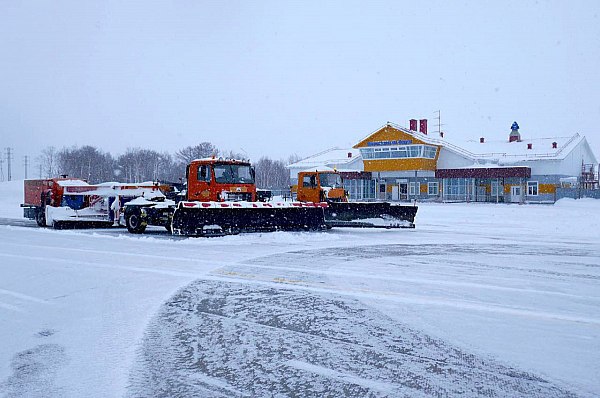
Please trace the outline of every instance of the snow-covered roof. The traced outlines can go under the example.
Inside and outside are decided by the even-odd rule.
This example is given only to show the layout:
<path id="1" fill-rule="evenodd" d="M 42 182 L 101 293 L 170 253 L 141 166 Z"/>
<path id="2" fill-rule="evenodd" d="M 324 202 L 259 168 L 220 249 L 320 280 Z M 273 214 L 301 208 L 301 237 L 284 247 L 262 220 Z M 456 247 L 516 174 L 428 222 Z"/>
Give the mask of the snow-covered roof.
<path id="1" fill-rule="evenodd" d="M 419 140 L 425 142 L 426 144 L 437 145 L 444 145 L 447 141 L 442 138 L 438 138 L 432 135 L 425 134 L 415 131 L 410 130 L 404 127 L 394 123 L 388 122 L 387 124 L 382 126 L 357 142 L 360 143 L 364 141 L 370 137 L 375 133 L 387 126 L 393 127 L 395 129 L 403 132 L 414 137 Z"/>
<path id="2" fill-rule="evenodd" d="M 300 171 L 307 172 L 334 172 L 335 170 L 335 169 L 330 167 L 324 166 L 317 166 L 319 167 L 309 168 L 305 169 Z"/>
<path id="3" fill-rule="evenodd" d="M 70 186 L 88 186 L 89 184 L 85 181 L 77 179 L 68 179 L 66 180 L 57 180 L 58 185 L 65 187 Z"/>
<path id="4" fill-rule="evenodd" d="M 441 146 L 449 150 L 471 159 L 476 163 L 487 162 L 500 162 L 505 164 L 528 160 L 555 159 L 563 159 L 586 138 L 578 134 L 571 136 L 536 138 L 529 138 L 525 137 L 520 141 L 508 142 L 509 132 L 505 133 L 502 139 L 489 139 L 483 135 L 484 142 L 480 143 L 479 137 L 475 140 L 455 140 L 436 136 L 431 134 L 427 135 L 419 132 L 413 131 L 393 123 L 388 123 L 387 125 L 412 136 L 428 144 Z M 551 147 L 555 141 L 558 148 Z M 531 144 L 531 149 L 528 149 L 528 144 Z M 363 140 L 369 137 L 372 133 Z"/>
<path id="5" fill-rule="evenodd" d="M 197 161 L 206 162 L 232 162 L 245 163 L 249 163 L 249 159 L 240 159 L 225 157 L 217 157 L 209 156 L 211 157 L 199 158 L 193 159 L 192 162 L 199 162 Z"/>
<path id="6" fill-rule="evenodd" d="M 508 142 L 508 139 L 504 140 L 489 140 L 484 138 L 484 143 L 476 140 L 446 142 L 444 146 L 448 149 L 459 153 L 473 159 L 488 161 L 501 161 L 504 163 L 509 163 L 527 160 L 552 159 L 563 159 L 585 138 L 576 133 L 574 136 L 568 137 L 528 138 L 524 138 L 520 141 Z M 553 148 L 553 143 L 556 143 L 556 148 Z"/>
<path id="7" fill-rule="evenodd" d="M 332 148 L 308 157 L 290 165 L 286 166 L 287 168 L 300 169 L 302 170 L 319 168 L 324 166 L 329 167 L 340 167 L 354 161 L 360 157 L 360 152 L 358 149 L 350 148 Z M 350 152 L 351 157 L 347 157 Z"/>

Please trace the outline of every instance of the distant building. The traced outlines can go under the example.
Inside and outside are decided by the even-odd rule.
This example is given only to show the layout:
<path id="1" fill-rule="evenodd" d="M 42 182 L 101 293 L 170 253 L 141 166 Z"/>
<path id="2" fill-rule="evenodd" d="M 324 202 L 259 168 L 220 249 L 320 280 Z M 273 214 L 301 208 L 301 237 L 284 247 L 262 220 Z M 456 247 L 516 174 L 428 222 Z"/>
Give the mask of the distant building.
<path id="1" fill-rule="evenodd" d="M 481 137 L 477 140 L 462 142 L 451 142 L 442 136 L 428 135 L 426 121 L 420 120 L 420 132 L 389 123 L 383 126 L 360 141 L 351 149 L 332 149 L 310 157 L 289 166 L 290 176 L 294 179 L 299 171 L 323 166 L 338 169 L 345 178 L 345 185 L 350 194 L 351 200 L 369 200 L 382 199 L 395 201 L 422 200 L 501 202 L 555 202 L 557 189 L 567 182 L 577 181 L 588 187 L 598 188 L 597 169 L 598 161 L 584 136 L 557 137 L 529 139 L 521 137 L 518 124 L 514 121 L 510 133 L 503 137 Z M 416 128 L 416 120 L 411 120 L 411 127 Z"/>

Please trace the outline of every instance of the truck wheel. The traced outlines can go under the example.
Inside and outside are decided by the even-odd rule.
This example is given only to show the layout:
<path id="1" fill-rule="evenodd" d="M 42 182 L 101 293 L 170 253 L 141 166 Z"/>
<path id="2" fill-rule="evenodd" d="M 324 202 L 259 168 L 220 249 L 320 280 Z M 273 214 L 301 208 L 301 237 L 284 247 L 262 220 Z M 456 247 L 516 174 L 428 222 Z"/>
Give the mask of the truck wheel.
<path id="1" fill-rule="evenodd" d="M 37 209 L 35 216 L 35 219 L 38 226 L 42 227 L 46 227 L 45 209 Z"/>
<path id="2" fill-rule="evenodd" d="M 139 234 L 143 233 L 145 230 L 147 225 L 145 221 L 142 217 L 140 209 L 135 209 L 130 213 L 126 215 L 125 220 L 127 228 L 130 233 Z"/>

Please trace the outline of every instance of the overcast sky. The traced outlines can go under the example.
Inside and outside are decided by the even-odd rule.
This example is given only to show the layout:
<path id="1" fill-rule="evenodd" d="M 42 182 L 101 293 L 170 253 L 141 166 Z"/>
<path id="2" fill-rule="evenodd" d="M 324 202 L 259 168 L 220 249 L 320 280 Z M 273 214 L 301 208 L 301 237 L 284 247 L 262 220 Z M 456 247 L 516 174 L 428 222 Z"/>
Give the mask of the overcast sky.
<path id="1" fill-rule="evenodd" d="M 388 121 L 407 126 L 409 118 L 430 118 L 430 130 L 434 129 L 434 111 L 440 110 L 447 137 L 459 139 L 507 139 L 512 121 L 519 121 L 522 137 L 570 136 L 576 132 L 584 134 L 600 158 L 600 1 L 441 1 L 337 2 L 321 1 L 160 1 L 0 1 L 0 146 L 14 148 L 13 179 L 22 175 L 23 155 L 34 157 L 46 146 L 93 145 L 117 155 L 129 147 L 144 147 L 169 152 L 207 140 L 224 149 L 245 152 L 254 160 L 263 155 L 282 159 L 293 153 L 305 156 L 336 146 L 351 146 Z"/>

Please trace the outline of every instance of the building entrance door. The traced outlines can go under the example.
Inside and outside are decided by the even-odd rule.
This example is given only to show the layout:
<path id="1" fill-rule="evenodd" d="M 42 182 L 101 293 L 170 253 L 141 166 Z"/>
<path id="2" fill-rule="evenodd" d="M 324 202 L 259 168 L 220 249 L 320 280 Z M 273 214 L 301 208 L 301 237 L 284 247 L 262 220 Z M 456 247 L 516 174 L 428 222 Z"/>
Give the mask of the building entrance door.
<path id="1" fill-rule="evenodd" d="M 511 186 L 511 202 L 514 203 L 520 203 L 521 201 L 522 190 L 521 186 Z"/>
<path id="2" fill-rule="evenodd" d="M 386 194 L 387 192 L 387 187 L 385 183 L 381 183 L 379 184 L 378 195 L 378 199 L 383 200 L 387 200 Z"/>
<path id="3" fill-rule="evenodd" d="M 408 200 L 408 184 L 406 183 L 400 183 L 399 186 L 399 196 L 400 200 L 404 200 L 404 201 Z"/>
<path id="4" fill-rule="evenodd" d="M 397 201 L 400 200 L 399 191 L 399 186 L 397 185 L 393 185 L 392 188 L 392 199 L 393 201 Z"/>

